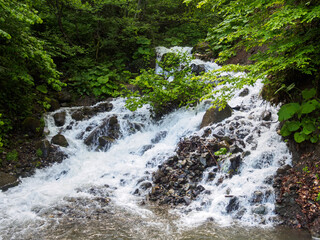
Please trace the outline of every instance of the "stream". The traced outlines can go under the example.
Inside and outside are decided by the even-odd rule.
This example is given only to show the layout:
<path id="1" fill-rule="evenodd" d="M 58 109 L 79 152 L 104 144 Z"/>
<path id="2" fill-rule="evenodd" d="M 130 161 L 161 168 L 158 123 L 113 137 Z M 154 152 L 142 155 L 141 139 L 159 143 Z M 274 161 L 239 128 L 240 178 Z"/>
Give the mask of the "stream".
<path id="1" fill-rule="evenodd" d="M 22 178 L 19 185 L 4 192 L 0 192 L 0 240 L 15 239 L 19 240 L 48 239 L 166 239 L 225 239 L 298 240 L 311 239 L 309 232 L 278 227 L 279 220 L 274 212 L 274 204 L 275 198 L 272 186 L 272 178 L 279 167 L 291 163 L 291 155 L 285 144 L 277 133 L 277 108 L 262 100 L 259 96 L 262 83 L 247 88 L 248 94 L 244 96 L 239 90 L 229 104 L 234 110 L 232 116 L 210 127 L 211 131 L 209 138 L 215 135 L 222 135 L 239 139 L 244 143 L 243 152 L 249 153 L 244 156 L 237 173 L 232 178 L 225 177 L 231 164 L 228 159 L 221 163 L 221 169 L 212 181 L 208 180 L 210 173 L 217 167 L 208 167 L 204 172 L 200 183 L 206 190 L 187 206 L 183 205 L 173 208 L 145 201 L 152 188 L 144 187 L 152 182 L 152 175 L 170 156 L 174 155 L 178 143 L 183 139 L 195 136 L 202 136 L 208 128 L 199 129 L 203 116 L 210 105 L 204 102 L 193 108 L 186 109 L 182 108 L 166 116 L 158 122 L 151 121 L 148 105 L 132 113 L 125 108 L 125 99 L 115 99 L 110 102 L 113 106 L 111 110 L 99 112 L 89 117 L 76 121 L 73 116 L 77 112 L 81 111 L 81 107 L 62 108 L 46 116 L 46 126 L 50 132 L 48 140 L 60 132 L 66 138 L 70 146 L 61 149 L 68 157 L 63 161 L 45 169 L 37 170 L 32 177 Z M 59 112 L 66 112 L 66 118 L 63 126 L 56 126 L 53 115 Z M 167 51 L 191 51 L 191 48 L 176 48 L 172 49 L 158 48 L 158 59 Z M 206 72 L 219 67 L 216 64 L 197 60 L 193 63 L 205 65 Z M 227 210 L 231 200 L 227 195 L 235 197 L 237 206 L 231 211 Z M 271 116 L 267 122 L 261 119 L 262 114 L 267 111 Z M 97 103 L 94 108 L 106 103 Z"/>

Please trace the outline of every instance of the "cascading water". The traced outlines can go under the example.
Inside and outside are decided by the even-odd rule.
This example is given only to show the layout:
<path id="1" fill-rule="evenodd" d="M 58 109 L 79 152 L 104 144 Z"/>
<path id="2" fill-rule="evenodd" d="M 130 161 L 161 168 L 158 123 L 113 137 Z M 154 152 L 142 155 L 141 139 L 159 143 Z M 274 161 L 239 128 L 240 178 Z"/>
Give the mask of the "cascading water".
<path id="1" fill-rule="evenodd" d="M 177 143 L 183 138 L 203 134 L 206 129 L 198 130 L 207 105 L 203 104 L 191 109 L 180 109 L 168 115 L 157 123 L 150 120 L 148 106 L 133 113 L 126 109 L 124 99 L 116 99 L 111 102 L 113 106 L 112 110 L 99 113 L 75 122 L 73 114 L 82 109 L 78 107 L 58 109 L 55 113 L 62 111 L 66 112 L 66 123 L 61 127 L 55 126 L 52 112 L 46 116 L 46 123 L 49 131 L 48 140 L 59 132 L 65 136 L 69 144 L 68 148 L 60 148 L 69 156 L 63 162 L 38 171 L 31 177 L 21 179 L 21 185 L 0 193 L 0 239 L 209 239 L 249 239 L 247 230 L 241 234 L 242 225 L 256 226 L 261 223 L 270 224 L 275 216 L 273 212 L 274 194 L 269 181 L 279 166 L 290 163 L 291 157 L 286 146 L 276 133 L 276 109 L 261 100 L 258 95 L 261 84 L 252 87 L 248 87 L 249 94 L 244 97 L 235 96 L 229 104 L 236 109 L 231 117 L 212 127 L 212 135 L 222 135 L 241 138 L 245 145 L 244 150 L 251 154 L 244 158 L 237 174 L 218 183 L 219 179 L 224 177 L 230 163 L 228 160 L 221 164 L 222 169 L 212 181 L 207 181 L 209 173 L 215 168 L 208 168 L 204 173 L 201 185 L 208 191 L 199 195 L 197 199 L 188 206 L 169 211 L 165 209 L 144 205 L 152 180 L 152 175 L 165 160 L 174 154 Z M 259 230 L 254 232 L 256 239 L 287 239 L 274 230 Z M 210 226 L 208 219 L 225 226 L 232 226 L 239 219 L 236 225 L 241 227 L 227 230 Z M 272 120 L 267 122 L 261 121 L 261 115 L 266 109 L 272 114 Z M 237 207 L 235 211 L 226 211 L 232 197 Z M 212 63 L 201 62 L 209 70 L 219 67 Z M 164 53 L 171 50 L 164 48 L 158 48 L 158 59 Z M 191 51 L 191 48 L 179 48 L 180 51 Z M 257 197 L 262 197 L 258 204 L 253 200 Z M 283 236 L 289 236 L 286 231 Z"/>

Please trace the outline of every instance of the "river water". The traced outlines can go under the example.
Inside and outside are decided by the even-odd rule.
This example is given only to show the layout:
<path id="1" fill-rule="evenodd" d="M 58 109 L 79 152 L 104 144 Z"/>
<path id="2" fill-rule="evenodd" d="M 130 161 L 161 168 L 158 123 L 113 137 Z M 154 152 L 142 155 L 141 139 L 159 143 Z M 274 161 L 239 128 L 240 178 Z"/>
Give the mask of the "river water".
<path id="1" fill-rule="evenodd" d="M 248 87 L 248 95 L 240 97 L 238 92 L 228 104 L 236 109 L 231 117 L 212 127 L 212 134 L 221 134 L 225 136 L 238 137 L 246 143 L 243 150 L 251 153 L 244 158 L 238 174 L 224 180 L 222 184 L 217 184 L 220 178 L 224 176 L 230 163 L 227 159 L 221 163 L 221 169 L 214 181 L 207 181 L 210 168 L 205 172 L 201 183 L 207 191 L 188 206 L 182 206 L 175 209 L 168 209 L 151 204 L 145 200 L 150 189 L 141 189 L 142 183 L 151 181 L 152 174 L 166 159 L 174 154 L 177 144 L 181 139 L 196 135 L 201 136 L 205 131 L 199 129 L 202 118 L 209 105 L 204 103 L 194 108 L 181 109 L 170 114 L 158 122 L 151 121 L 147 105 L 133 113 L 124 107 L 125 99 L 116 99 L 112 101 L 113 109 L 107 112 L 101 112 L 91 118 L 76 122 L 71 116 L 79 107 L 59 109 L 55 112 L 65 111 L 67 115 L 65 124 L 61 127 L 55 126 L 52 112 L 46 116 L 46 125 L 50 132 L 48 140 L 58 133 L 63 134 L 69 143 L 69 147 L 61 149 L 69 156 L 63 162 L 38 171 L 31 177 L 21 179 L 21 185 L 0 193 L 0 239 L 161 239 L 271 239 L 310 239 L 310 235 L 303 231 L 277 227 L 278 219 L 274 211 L 274 192 L 270 180 L 280 166 L 291 163 L 291 156 L 286 146 L 276 132 L 277 126 L 276 108 L 271 106 L 258 97 L 262 84 L 258 83 L 254 86 Z M 84 143 L 91 133 L 116 115 L 121 133 L 119 139 L 102 151 L 97 150 L 98 138 L 89 146 Z M 226 195 L 237 196 L 237 211 L 227 212 L 226 208 L 230 202 Z M 261 121 L 261 114 L 265 111 L 271 112 L 271 119 L 267 122 Z M 197 60 L 196 64 L 205 64 L 206 71 L 219 67 L 212 63 L 205 63 Z M 255 203 L 252 199 L 257 195 L 262 196 L 261 202 Z M 158 48 L 159 57 L 170 49 Z M 178 50 L 191 51 L 191 48 L 178 48 Z M 131 126 L 140 126 L 138 131 L 133 130 Z M 263 213 L 257 214 L 257 209 L 263 209 Z M 140 187 L 140 194 L 135 193 Z"/>

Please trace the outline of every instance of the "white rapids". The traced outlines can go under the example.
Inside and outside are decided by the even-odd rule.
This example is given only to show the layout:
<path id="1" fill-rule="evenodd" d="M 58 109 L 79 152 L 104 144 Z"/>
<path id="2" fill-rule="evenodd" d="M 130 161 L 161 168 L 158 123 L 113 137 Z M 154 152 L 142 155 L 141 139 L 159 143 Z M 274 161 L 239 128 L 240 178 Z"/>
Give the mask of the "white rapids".
<path id="1" fill-rule="evenodd" d="M 194 135 L 202 135 L 204 130 L 199 130 L 200 123 L 208 105 L 202 104 L 194 108 L 178 110 L 164 117 L 161 121 L 156 123 L 151 120 L 147 106 L 134 112 L 127 111 L 124 98 L 112 100 L 113 108 L 110 112 L 102 112 L 89 119 L 76 122 L 70 115 L 80 107 L 62 108 L 46 116 L 46 124 L 50 133 L 47 137 L 49 141 L 55 134 L 60 133 L 65 136 L 69 144 L 68 148 L 60 148 L 69 156 L 63 162 L 44 169 L 39 170 L 31 177 L 21 179 L 21 184 L 4 192 L 0 192 L 0 239 L 33 239 L 25 237 L 32 232 L 31 228 L 41 228 L 49 221 L 50 215 L 57 206 L 67 204 L 70 199 L 93 199 L 97 196 L 87 189 L 99 189 L 100 197 L 109 197 L 113 205 L 137 215 L 148 218 L 149 223 L 154 213 L 140 204 L 151 189 L 145 191 L 139 196 L 133 194 L 137 188 L 137 184 L 144 180 L 151 181 L 152 172 L 157 171 L 158 165 L 174 154 L 176 146 L 180 139 Z M 244 151 L 250 151 L 250 155 L 244 158 L 239 173 L 217 185 L 218 178 L 224 174 L 223 169 L 228 169 L 228 160 L 222 166 L 222 170 L 212 182 L 206 181 L 209 168 L 205 173 L 201 184 L 211 194 L 202 194 L 187 207 L 181 207 L 176 210 L 171 210 L 180 217 L 173 224 L 183 227 L 193 227 L 203 223 L 210 219 L 223 226 L 229 226 L 234 223 L 241 211 L 241 219 L 236 224 L 255 226 L 260 224 L 271 225 L 275 216 L 274 209 L 274 192 L 268 178 L 272 177 L 280 166 L 291 163 L 291 156 L 285 144 L 277 133 L 277 109 L 261 99 L 258 94 L 263 84 L 259 83 L 252 87 L 248 87 L 249 94 L 243 97 L 239 96 L 240 90 L 229 103 L 230 107 L 237 108 L 231 117 L 212 127 L 214 134 L 223 134 L 227 136 L 234 134 L 243 134 L 243 141 L 247 143 Z M 98 151 L 84 144 L 84 139 L 98 126 L 111 116 L 117 116 L 120 127 L 121 136 L 106 152 Z M 239 202 L 239 211 L 228 214 L 225 209 L 230 200 L 226 195 L 236 196 Z M 53 114 L 60 111 L 67 112 L 66 123 L 61 128 L 54 125 Z M 265 196 L 261 205 L 253 204 L 250 199 L 259 192 Z M 266 123 L 260 118 L 265 109 L 272 113 L 271 120 Z M 141 126 L 141 130 L 134 132 L 130 131 L 127 123 L 134 123 Z M 210 70 L 218 68 L 217 64 L 201 62 L 206 64 L 206 69 Z M 163 48 L 158 48 L 158 59 L 164 53 L 171 50 Z M 260 206 L 264 211 L 264 215 L 254 214 Z M 152 141 L 163 132 L 167 133 L 158 141 Z M 181 50 L 190 52 L 192 48 L 178 48 Z M 156 217 L 153 224 L 157 224 Z M 199 63 L 200 59 L 194 62 Z"/>

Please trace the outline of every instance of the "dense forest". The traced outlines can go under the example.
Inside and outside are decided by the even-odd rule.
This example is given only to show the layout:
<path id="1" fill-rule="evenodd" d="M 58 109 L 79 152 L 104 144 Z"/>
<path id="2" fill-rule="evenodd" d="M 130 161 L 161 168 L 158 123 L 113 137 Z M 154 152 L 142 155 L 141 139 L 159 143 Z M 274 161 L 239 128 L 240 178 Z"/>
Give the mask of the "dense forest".
<path id="1" fill-rule="evenodd" d="M 319 113 L 320 105 L 318 97 L 320 82 L 319 66 L 320 62 L 320 2 L 316 0 L 305 1 L 291 0 L 270 1 L 256 0 L 221 0 L 217 1 L 179 0 L 161 1 L 149 0 L 74 0 L 38 1 L 20 0 L 0 0 L 0 95 L 0 147 L 10 147 L 10 135 L 23 129 L 22 124 L 28 116 L 39 116 L 53 107 L 57 92 L 66 90 L 77 96 L 93 96 L 100 99 L 127 94 L 132 101 L 127 104 L 133 109 L 145 103 L 161 102 L 162 106 L 151 105 L 161 111 L 168 105 L 175 107 L 194 103 L 200 99 L 213 98 L 216 104 L 222 104 L 231 97 L 233 90 L 261 79 L 265 80 L 264 97 L 275 103 L 286 102 L 279 112 L 279 120 L 286 121 L 281 131 L 282 136 L 288 136 L 292 134 L 297 142 L 308 140 L 315 143 L 319 138 Z M 200 51 L 223 65 L 222 71 L 247 71 L 246 77 L 219 79 L 219 85 L 229 83 L 227 87 L 222 88 L 219 99 L 214 98 L 216 91 L 194 83 L 202 79 L 216 80 L 219 73 L 214 72 L 191 78 L 184 74 L 176 74 L 175 86 L 171 87 L 166 86 L 167 92 L 157 91 L 164 88 L 150 70 L 155 64 L 155 46 L 168 46 L 182 45 L 189 46 L 197 46 Z M 146 89 L 143 100 L 137 103 L 136 98 L 123 90 L 123 84 L 132 83 Z M 228 60 L 240 53 L 250 56 L 250 64 L 238 65 Z M 170 58 L 169 66 L 178 59 Z M 187 95 L 188 89 L 196 89 Z"/>

